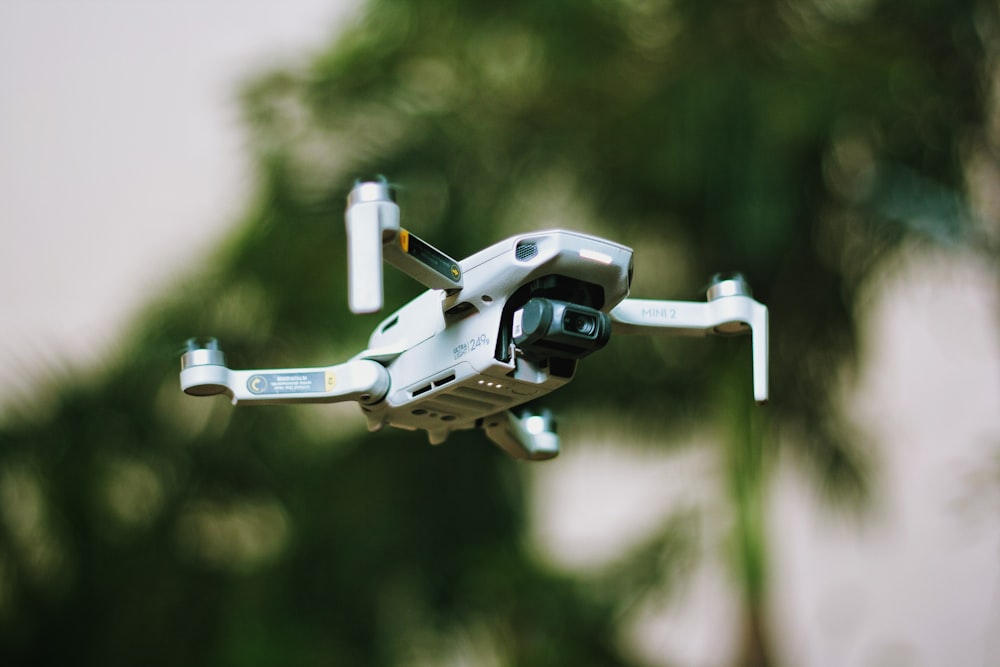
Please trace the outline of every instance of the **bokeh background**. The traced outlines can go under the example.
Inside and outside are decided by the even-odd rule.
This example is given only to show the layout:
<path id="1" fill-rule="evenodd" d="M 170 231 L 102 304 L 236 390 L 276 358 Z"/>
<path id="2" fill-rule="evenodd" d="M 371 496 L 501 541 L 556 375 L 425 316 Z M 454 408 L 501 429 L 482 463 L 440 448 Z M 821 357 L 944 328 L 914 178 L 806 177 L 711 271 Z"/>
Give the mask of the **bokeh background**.
<path id="1" fill-rule="evenodd" d="M 1000 263 L 1000 71 L 997 3 L 984 0 L 561 1 L 493 3 L 434 0 L 196 4 L 8 0 L 0 6 L 0 293 L 3 297 L 0 408 L 0 659 L 4 664 L 667 665 L 990 665 L 1000 663 Z M 456 257 L 520 231 L 562 226 L 606 236 L 636 248 L 635 297 L 697 299 L 712 272 L 740 268 L 771 311 L 772 402 L 762 410 L 751 405 L 748 340 L 619 340 L 583 363 L 573 384 L 545 401 L 561 416 L 562 456 L 544 465 L 512 462 L 477 433 L 459 433 L 439 448 L 406 431 L 366 434 L 356 406 L 233 408 L 223 399 L 190 399 L 177 389 L 178 354 L 187 336 L 218 335 L 234 368 L 328 364 L 361 350 L 378 318 L 347 315 L 343 201 L 355 178 L 379 173 L 397 183 L 405 224 Z M 419 293 L 419 285 L 388 271 L 390 308 Z"/>

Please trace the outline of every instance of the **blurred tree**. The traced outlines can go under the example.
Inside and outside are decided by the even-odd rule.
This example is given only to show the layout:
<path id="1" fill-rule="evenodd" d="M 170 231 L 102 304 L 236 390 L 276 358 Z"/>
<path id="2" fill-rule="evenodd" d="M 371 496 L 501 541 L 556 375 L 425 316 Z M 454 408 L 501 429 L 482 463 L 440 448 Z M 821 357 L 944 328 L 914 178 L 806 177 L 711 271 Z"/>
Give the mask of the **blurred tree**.
<path id="1" fill-rule="evenodd" d="M 360 348 L 375 319 L 347 317 L 342 212 L 354 176 L 384 173 L 398 183 L 405 224 L 457 257 L 515 232 L 560 225 L 605 235 L 637 248 L 634 296 L 696 299 L 698 285 L 718 269 L 741 267 L 772 314 L 772 403 L 765 417 L 751 411 L 746 341 L 650 342 L 614 346 L 584 363 L 579 380 L 551 401 L 566 413 L 613 411 L 623 427 L 636 415 L 668 425 L 716 422 L 736 518 L 732 560 L 746 600 L 742 664 L 770 664 L 765 611 L 767 576 L 763 515 L 768 466 L 779 446 L 799 453 L 832 498 L 864 499 L 866 448 L 837 414 L 835 390 L 854 360 L 853 308 L 859 286 L 879 259 L 906 235 L 959 238 L 971 224 L 962 210 L 962 141 L 982 123 L 983 38 L 996 27 L 995 4 L 973 1 L 542 1 L 374 0 L 356 27 L 303 70 L 264 74 L 245 90 L 245 105 L 259 171 L 260 191 L 237 237 L 166 302 L 155 305 L 114 366 L 96 379 L 72 378 L 60 384 L 52 411 L 11 420 L 0 428 L 0 659 L 6 664 L 433 664 L 588 665 L 632 664 L 616 640 L 617 610 L 649 580 L 624 567 L 600 583 L 547 572 L 524 544 L 525 501 L 518 469 L 475 434 L 460 434 L 436 450 L 408 432 L 361 436 L 359 415 L 333 407 L 232 410 L 225 402 L 187 399 L 176 388 L 176 345 L 195 332 L 220 336 L 233 367 L 329 363 Z M 673 522 L 628 564 L 668 569 L 687 558 L 681 524 Z M 420 288 L 389 272 L 386 291 L 402 302 Z"/>

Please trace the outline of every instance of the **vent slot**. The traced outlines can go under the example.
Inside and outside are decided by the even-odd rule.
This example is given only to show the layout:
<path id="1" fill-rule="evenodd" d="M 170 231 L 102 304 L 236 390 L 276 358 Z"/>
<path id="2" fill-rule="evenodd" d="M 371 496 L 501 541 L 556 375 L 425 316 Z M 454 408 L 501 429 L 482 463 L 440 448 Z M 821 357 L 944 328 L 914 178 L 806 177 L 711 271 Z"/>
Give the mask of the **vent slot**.
<path id="1" fill-rule="evenodd" d="M 439 379 L 433 381 L 433 387 L 439 387 L 454 381 L 456 377 L 454 373 Z"/>
<path id="2" fill-rule="evenodd" d="M 538 255 L 538 246 L 536 241 L 523 241 L 518 243 L 515 249 L 515 257 L 517 261 L 525 262 L 533 258 Z"/>
<path id="3" fill-rule="evenodd" d="M 429 384 L 424 386 L 417 389 L 411 391 L 411 397 L 415 397 L 423 394 L 430 391 L 433 385 Z"/>
<path id="4" fill-rule="evenodd" d="M 445 312 L 445 315 L 452 318 L 461 318 L 479 311 L 471 302 L 463 302 L 454 306 Z"/>
<path id="5" fill-rule="evenodd" d="M 394 317 L 383 325 L 380 331 L 382 333 L 384 333 L 393 327 L 397 324 L 399 320 L 398 316 Z"/>

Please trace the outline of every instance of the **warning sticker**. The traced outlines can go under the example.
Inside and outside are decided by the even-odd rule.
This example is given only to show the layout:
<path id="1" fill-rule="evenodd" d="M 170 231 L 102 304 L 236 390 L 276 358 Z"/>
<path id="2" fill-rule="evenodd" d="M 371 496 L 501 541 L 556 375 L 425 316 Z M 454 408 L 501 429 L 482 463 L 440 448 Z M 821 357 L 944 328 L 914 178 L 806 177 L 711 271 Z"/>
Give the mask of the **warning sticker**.
<path id="1" fill-rule="evenodd" d="M 299 373 L 278 373 L 256 374 L 250 377 L 247 382 L 247 388 L 251 393 L 259 395 L 301 393 L 322 393 L 332 390 L 336 383 L 336 376 L 330 371 L 311 371 Z"/>

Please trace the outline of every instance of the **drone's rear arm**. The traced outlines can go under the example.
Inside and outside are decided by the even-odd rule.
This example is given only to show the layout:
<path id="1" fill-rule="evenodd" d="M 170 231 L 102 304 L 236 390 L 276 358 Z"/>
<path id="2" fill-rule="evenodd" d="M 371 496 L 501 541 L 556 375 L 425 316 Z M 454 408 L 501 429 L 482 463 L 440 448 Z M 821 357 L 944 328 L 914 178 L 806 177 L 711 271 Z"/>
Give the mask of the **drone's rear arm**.
<path id="1" fill-rule="evenodd" d="M 536 461 L 551 459 L 558 455 L 560 444 L 552 414 L 547 410 L 540 413 L 524 412 L 519 415 L 509 410 L 484 419 L 482 427 L 489 439 L 508 453 L 512 458 Z"/>
<path id="2" fill-rule="evenodd" d="M 353 401 L 370 405 L 382 400 L 388 391 L 390 380 L 388 372 L 379 362 L 367 359 L 354 359 L 342 364 L 324 367 L 280 369 L 233 370 L 226 367 L 224 355 L 211 340 L 206 348 L 191 344 L 182 358 L 181 387 L 187 394 L 199 396 L 225 394 L 231 397 L 234 404 L 241 402 L 274 403 L 323 403 Z"/>

